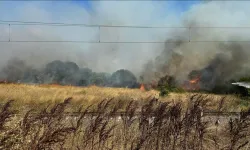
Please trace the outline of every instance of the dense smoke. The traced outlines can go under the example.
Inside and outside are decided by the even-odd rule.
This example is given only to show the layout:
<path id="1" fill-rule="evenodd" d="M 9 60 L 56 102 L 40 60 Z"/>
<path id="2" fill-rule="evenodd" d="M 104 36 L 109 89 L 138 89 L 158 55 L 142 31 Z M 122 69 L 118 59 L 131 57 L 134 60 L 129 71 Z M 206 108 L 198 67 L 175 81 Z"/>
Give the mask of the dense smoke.
<path id="1" fill-rule="evenodd" d="M 176 32 L 175 35 L 179 36 L 179 42 L 173 43 L 167 41 L 163 52 L 153 60 L 146 64 L 145 70 L 142 74 L 147 82 L 151 82 L 153 80 L 158 79 L 166 75 L 170 75 L 175 77 L 181 87 L 185 80 L 191 80 L 199 77 L 199 84 L 201 89 L 207 90 L 211 90 L 219 85 L 228 84 L 233 80 L 237 80 L 244 76 L 249 76 L 250 67 L 249 66 L 250 62 L 248 58 L 250 54 L 249 36 L 249 34 L 246 34 L 247 30 L 243 28 L 222 28 L 225 27 L 229 27 L 246 26 L 250 24 L 246 20 L 245 16 L 239 12 L 250 13 L 247 9 L 238 10 L 239 6 L 243 7 L 243 3 L 231 2 L 209 2 L 199 5 L 198 5 L 185 15 L 189 15 L 189 19 L 184 22 L 185 26 L 198 27 L 223 27 L 221 28 L 193 28 L 185 30 L 180 33 Z M 213 10 L 218 17 L 211 18 L 213 12 L 208 12 L 208 10 Z M 229 14 L 233 16 L 237 14 L 239 18 L 227 18 Z M 229 10 L 229 7 L 233 6 L 235 3 L 234 10 Z M 186 36 L 189 32 L 190 39 L 187 39 Z M 218 8 L 219 6 L 224 4 L 224 8 Z M 244 20 L 237 20 L 240 18 Z"/>
<path id="2" fill-rule="evenodd" d="M 199 77 L 199 82 L 200 88 L 205 90 L 209 90 L 213 89 L 216 85 L 220 85 L 228 83 L 232 80 L 237 80 L 244 76 L 248 76 L 249 66 L 248 67 L 249 61 L 248 56 L 250 55 L 248 50 L 250 45 L 238 42 L 230 42 L 226 43 L 220 42 L 212 45 L 217 49 L 211 49 L 210 51 L 216 50 L 217 52 L 211 57 L 205 53 L 203 57 L 202 54 L 195 56 L 193 53 L 190 57 L 190 53 L 185 55 L 177 51 L 179 50 L 183 50 L 183 52 L 187 51 L 194 52 L 195 49 L 189 49 L 192 48 L 187 45 L 191 43 L 183 43 L 175 46 L 173 49 L 167 50 L 155 59 L 155 63 L 150 62 L 146 68 L 148 72 L 144 73 L 145 77 L 148 77 L 149 81 L 156 78 L 160 78 L 166 75 L 170 75 L 176 77 L 180 86 L 186 80 L 192 80 Z M 207 48 L 204 43 L 203 51 Z M 152 71 L 152 68 L 154 68 L 157 70 Z M 151 69 L 150 72 L 147 67 Z M 171 56 L 169 59 L 169 55 Z"/>
<path id="3" fill-rule="evenodd" d="M 1 43 L 1 56 L 0 62 L 2 69 L 1 76 L 10 80 L 22 80 L 22 82 L 58 82 L 62 84 L 87 85 L 96 83 L 105 86 L 120 86 L 121 82 L 116 80 L 116 76 L 120 77 L 127 86 L 133 87 L 135 82 L 142 82 L 137 79 L 141 79 L 146 83 L 159 80 L 162 76 L 169 75 L 174 76 L 180 85 L 186 80 L 199 76 L 200 80 L 201 88 L 210 90 L 218 84 L 221 84 L 248 74 L 250 63 L 248 57 L 250 53 L 249 49 L 250 47 L 249 43 L 239 41 L 250 41 L 250 35 L 247 28 L 222 28 L 225 27 L 246 27 L 250 25 L 248 17 L 250 15 L 249 6 L 250 2 L 227 1 L 227 2 L 214 1 L 196 4 L 180 14 L 170 8 L 173 6 L 168 1 L 156 2 L 147 1 L 141 2 L 131 2 L 97 1 L 92 3 L 92 10 L 88 11 L 70 3 L 66 2 L 54 9 L 62 14 L 51 13 L 53 12 L 44 8 L 43 4 L 37 3 L 32 3 L 21 5 L 19 10 L 12 10 L 13 14 L 20 14 L 16 16 L 11 16 L 8 14 L 3 18 L 12 18 L 12 20 L 28 20 L 35 21 L 39 20 L 47 22 L 61 22 L 114 25 L 164 26 L 187 27 L 192 28 L 178 28 L 154 29 L 146 28 L 142 29 L 138 28 L 118 28 L 106 27 L 99 30 L 98 28 L 45 26 L 34 25 L 26 26 L 17 25 L 12 27 L 11 40 L 70 40 L 116 42 L 141 42 L 166 41 L 165 45 L 145 43 L 127 44 L 116 43 L 94 44 L 46 43 Z M 8 39 L 8 29 L 6 25 L 3 33 L 0 38 Z M 223 27 L 221 28 L 197 28 L 199 27 Z M 13 56 L 18 58 L 8 62 Z M 126 77 L 121 69 L 126 69 Z M 117 70 L 117 75 L 112 76 Z M 129 82 L 125 79 L 128 75 Z M 19 61 L 25 59 L 25 63 Z M 183 1 L 183 5 L 188 4 Z M 58 11 L 65 9 L 65 11 Z M 114 81 L 112 84 L 110 80 Z"/>

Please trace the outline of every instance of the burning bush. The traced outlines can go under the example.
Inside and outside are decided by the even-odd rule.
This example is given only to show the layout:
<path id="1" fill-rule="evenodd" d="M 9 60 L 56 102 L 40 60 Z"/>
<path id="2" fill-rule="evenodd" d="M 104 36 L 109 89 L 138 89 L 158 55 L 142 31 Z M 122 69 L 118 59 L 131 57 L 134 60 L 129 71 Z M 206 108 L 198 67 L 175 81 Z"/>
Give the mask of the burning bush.
<path id="1" fill-rule="evenodd" d="M 207 70 L 210 70 L 207 68 L 205 72 L 201 70 L 195 70 L 190 72 L 189 77 L 189 81 L 193 87 L 197 84 L 197 88 L 195 88 L 200 90 L 198 91 L 203 91 L 211 93 L 220 94 L 236 94 L 242 96 L 248 96 L 248 90 L 244 87 L 232 85 L 232 82 L 233 84 L 234 80 L 215 81 L 208 73 L 207 75 Z M 246 80 L 248 78 L 241 78 L 240 81 Z M 213 82 L 215 83 L 210 83 L 209 81 Z"/>

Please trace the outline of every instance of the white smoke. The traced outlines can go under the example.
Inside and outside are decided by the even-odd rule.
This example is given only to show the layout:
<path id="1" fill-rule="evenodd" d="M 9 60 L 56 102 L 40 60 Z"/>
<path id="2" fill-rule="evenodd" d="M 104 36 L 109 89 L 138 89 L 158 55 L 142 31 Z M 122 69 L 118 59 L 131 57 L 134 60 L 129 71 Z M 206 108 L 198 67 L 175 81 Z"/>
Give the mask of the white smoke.
<path id="1" fill-rule="evenodd" d="M 80 43 L 1 43 L 1 53 L 4 58 L 0 60 L 2 64 L 11 57 L 17 56 L 33 65 L 43 65 L 48 62 L 56 59 L 65 60 L 70 60 L 75 62 L 81 66 L 86 66 L 96 71 L 114 72 L 118 69 L 124 68 L 139 73 L 142 65 L 158 54 L 161 49 L 155 47 L 163 47 L 156 44 L 102 44 Z M 32 21 L 53 22 L 78 23 L 90 24 L 113 25 L 166 25 L 166 20 L 168 25 L 174 24 L 171 18 L 176 18 L 173 13 L 167 15 L 162 19 L 161 15 L 165 10 L 162 6 L 165 2 L 127 2 L 105 1 L 93 2 L 93 10 L 90 12 L 74 3 L 68 2 L 58 2 L 60 5 L 51 9 L 48 8 L 52 2 L 8 2 L 10 14 L 3 13 L 5 8 L 3 8 L 0 17 L 6 20 L 17 20 Z M 58 26 L 28 25 L 30 26 L 16 25 L 11 25 L 11 40 L 38 41 L 56 41 L 60 40 L 73 41 L 99 41 L 97 40 L 112 42 L 126 41 L 130 42 L 147 41 L 165 41 L 165 29 L 142 29 L 120 28 L 102 28 L 99 35 L 99 27 Z M 1 36 L 1 40 L 8 40 L 8 25 L 1 25 L 4 36 Z M 13 8 L 16 4 L 19 8 Z M 9 5 L 14 5 L 11 8 Z"/>
<path id="2" fill-rule="evenodd" d="M 56 6 L 55 2 L 16 2 L 0 2 L 0 17 L 4 20 L 16 20 L 31 21 L 54 22 L 76 23 L 110 25 L 153 26 L 174 26 L 179 27 L 192 25 L 204 27 L 210 26 L 215 27 L 250 26 L 250 22 L 248 18 L 250 11 L 248 7 L 250 2 L 242 1 L 238 2 L 234 1 L 224 1 L 226 2 L 213 1 L 194 5 L 187 11 L 181 13 L 173 9 L 170 1 L 96 1 L 92 2 L 92 10 L 88 11 L 82 7 L 72 2 L 57 2 L 61 4 Z M 166 48 L 165 44 L 136 43 L 132 44 L 111 44 L 107 43 L 103 44 L 77 43 L 44 43 L 0 43 L 1 47 L 1 55 L 0 64 L 3 65 L 12 57 L 18 57 L 25 60 L 30 64 L 39 67 L 50 61 L 57 59 L 75 61 L 80 67 L 87 66 L 95 71 L 106 72 L 113 72 L 119 69 L 129 69 L 138 76 L 144 70 L 144 64 L 158 56 Z M 43 40 L 47 41 L 54 40 L 98 41 L 99 40 L 109 42 L 127 42 L 164 41 L 170 38 L 175 39 L 181 37 L 187 39 L 189 31 L 186 29 L 174 29 L 168 28 L 164 29 L 114 28 L 101 28 L 100 37 L 99 36 L 99 28 L 93 27 L 75 27 L 42 26 L 34 25 L 26 26 L 16 25 L 11 27 L 11 40 Z M 212 42 L 208 43 L 190 42 L 182 45 L 176 49 L 184 56 L 182 64 L 178 66 L 177 76 L 184 77 L 191 69 L 198 69 L 204 67 L 216 54 L 219 50 L 219 45 Z M 250 40 L 249 28 L 191 28 L 191 41 L 210 41 L 241 40 L 245 41 Z M 0 25 L 1 33 L 0 40 L 8 40 L 8 25 Z M 246 53 L 249 46 L 245 43 Z M 178 3 L 185 5 L 185 1 Z"/>
<path id="3" fill-rule="evenodd" d="M 250 89 L 250 83 L 244 82 L 236 82 L 231 84 L 236 85 L 244 87 Z"/>

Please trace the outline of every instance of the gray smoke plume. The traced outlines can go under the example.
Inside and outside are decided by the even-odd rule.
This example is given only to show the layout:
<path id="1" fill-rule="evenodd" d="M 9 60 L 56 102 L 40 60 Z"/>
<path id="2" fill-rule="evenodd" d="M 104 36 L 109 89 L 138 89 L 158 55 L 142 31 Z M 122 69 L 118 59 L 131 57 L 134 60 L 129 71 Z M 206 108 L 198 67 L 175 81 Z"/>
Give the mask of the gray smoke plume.
<path id="1" fill-rule="evenodd" d="M 227 1 L 223 2 L 217 1 L 195 4 L 188 10 L 180 14 L 171 8 L 170 2 L 133 1 L 128 2 L 108 1 L 97 1 L 92 3 L 93 7 L 89 11 L 69 2 L 62 2 L 60 6 L 50 9 L 46 7 L 50 2 L 27 2 L 18 3 L 19 8 L 10 7 L 11 1 L 8 7 L 1 5 L 0 14 L 1 18 L 8 20 L 24 20 L 33 21 L 56 22 L 115 25 L 162 26 L 188 27 L 191 26 L 191 28 L 142 29 L 138 28 L 120 28 L 104 27 L 100 29 L 97 27 L 78 27 L 56 26 L 32 25 L 27 26 L 19 25 L 11 26 L 11 40 L 38 40 L 42 41 L 59 40 L 70 40 L 114 42 L 139 42 L 166 41 L 165 45 L 159 44 L 142 43 L 130 44 L 115 44 L 61 43 L 1 43 L 1 51 L 0 68 L 5 68 L 9 65 L 8 60 L 13 57 L 17 57 L 21 60 L 25 60 L 25 67 L 17 63 L 18 73 L 24 70 L 29 70 L 26 76 L 32 80 L 37 80 L 30 77 L 33 74 L 39 74 L 47 64 L 59 59 L 62 63 L 57 62 L 64 66 L 66 62 L 75 62 L 78 66 L 77 72 L 81 72 L 88 75 L 83 68 L 89 68 L 93 72 L 107 72 L 109 75 L 118 70 L 123 69 L 130 70 L 138 79 L 141 75 L 144 82 L 150 82 L 158 79 L 167 74 L 174 76 L 180 84 L 184 81 L 189 79 L 189 75 L 194 69 L 201 73 L 201 79 L 203 88 L 212 88 L 216 83 L 225 81 L 245 75 L 249 69 L 249 43 L 245 42 L 228 42 L 231 41 L 250 41 L 250 36 L 248 28 L 197 28 L 200 27 L 227 27 L 250 26 L 248 16 L 250 15 L 249 6 L 250 2 L 244 1 Z M 0 40 L 8 40 L 8 26 L 4 25 L 0 27 L 4 33 L 0 35 Z M 59 81 L 67 83 L 76 78 L 82 78 L 79 74 L 74 72 L 75 76 Z M 93 79 L 79 79 L 83 85 Z M 106 73 L 101 74 L 97 73 L 98 78 L 106 78 Z M 47 74 L 49 83 L 51 78 L 51 74 Z M 6 15 L 6 9 L 12 12 Z M 66 68 L 57 70 L 59 73 Z M 60 79 L 60 77 L 55 77 L 55 79 Z M 18 74 L 12 72 L 9 74 Z M 94 81 L 99 83 L 99 80 Z"/>
<path id="2" fill-rule="evenodd" d="M 245 17 L 242 13 L 250 14 L 250 12 L 246 9 L 240 10 L 240 6 L 246 8 L 242 5 L 249 3 L 239 2 L 208 2 L 194 7 L 184 15 L 186 16 L 183 22 L 184 25 L 194 27 L 181 32 L 175 32 L 175 36 L 179 37 L 179 42 L 176 43 L 166 42 L 164 51 L 157 57 L 153 60 L 146 64 L 145 70 L 142 73 L 146 83 L 158 79 L 166 75 L 170 75 L 176 78 L 180 85 L 186 80 L 190 80 L 193 73 L 198 75 L 194 78 L 200 77 L 200 88 L 207 90 L 211 90 L 217 85 L 225 84 L 234 78 L 236 80 L 243 76 L 249 75 L 250 65 L 249 57 L 250 53 L 249 49 L 250 47 L 249 42 L 245 41 L 250 41 L 247 28 L 225 28 L 229 27 L 246 26 L 250 24 L 247 22 Z M 229 14 L 236 17 L 229 18 Z M 208 28 L 211 27 L 223 27 L 221 28 Z M 234 10 L 228 10 L 234 6 Z M 238 20 L 237 16 L 244 20 Z M 188 40 L 186 34 L 190 34 Z M 198 28 L 200 27 L 206 27 L 204 28 Z M 223 5 L 223 7 L 218 7 Z"/>
<path id="3" fill-rule="evenodd" d="M 166 75 L 170 75 L 176 78 L 180 85 L 186 80 L 190 80 L 196 78 L 200 78 L 200 88 L 207 90 L 210 90 L 217 85 L 224 84 L 224 83 L 234 79 L 236 80 L 244 76 L 249 75 L 248 72 L 250 70 L 249 63 L 249 44 L 241 42 L 219 42 L 211 43 L 213 42 L 201 43 L 195 43 L 181 42 L 176 44 L 169 43 L 171 44 L 166 43 L 166 48 L 161 55 L 159 55 L 152 63 L 152 61 L 147 64 L 143 73 L 145 81 L 149 82 L 153 80 L 156 80 Z M 189 77 L 193 74 L 198 74 L 194 77 Z"/>
<path id="4" fill-rule="evenodd" d="M 133 44 L 109 43 L 54 43 L 46 42 L 42 43 L 30 42 L 28 43 L 0 43 L 1 47 L 1 51 L 0 68 L 6 65 L 7 61 L 13 57 L 17 57 L 22 60 L 24 60 L 27 64 L 36 68 L 40 68 L 50 62 L 56 60 L 75 62 L 80 67 L 87 67 L 96 72 L 106 72 L 111 73 L 124 68 L 132 71 L 137 77 L 142 69 L 142 65 L 161 51 L 161 49 L 155 49 L 155 44 L 146 43 L 144 44 L 137 43 Z M 38 21 L 45 22 L 60 22 L 74 24 L 114 25 L 147 26 L 160 26 L 165 22 L 174 16 L 174 14 L 168 16 L 162 20 L 159 18 L 164 10 L 161 5 L 166 3 L 162 2 L 157 3 L 149 1 L 141 2 L 132 1 L 128 2 L 108 1 L 93 1 L 91 10 L 88 11 L 76 3 L 65 1 L 58 2 L 57 7 L 54 7 L 56 2 L 48 2 L 0 2 L 0 17 L 4 20 Z M 151 29 L 129 28 L 105 27 L 97 27 L 75 26 L 61 26 L 39 25 L 19 25 L 10 25 L 11 33 L 9 38 L 13 41 L 73 41 L 106 42 L 141 42 L 164 41 L 167 31 L 164 29 Z M 0 25 L 0 40 L 9 41 L 8 23 L 7 25 Z M 146 8 L 138 10 L 141 7 Z M 7 10 L 12 13 L 6 13 Z M 147 19 L 152 15 L 151 19 Z M 15 6 L 18 5 L 18 10 Z M 167 25 L 175 24 L 173 23 Z"/>
<path id="5" fill-rule="evenodd" d="M 200 85 L 202 89 L 210 90 L 211 89 L 217 85 L 220 85 L 225 83 L 231 80 L 236 80 L 244 76 L 247 71 L 245 67 L 249 66 L 245 66 L 248 60 L 248 57 L 246 52 L 240 44 L 236 43 L 230 43 L 228 44 L 222 44 L 219 48 L 223 51 L 224 49 L 224 53 L 221 53 L 223 52 L 217 54 L 214 59 L 212 59 L 206 67 L 200 70 L 198 70 L 198 74 L 200 78 Z"/>

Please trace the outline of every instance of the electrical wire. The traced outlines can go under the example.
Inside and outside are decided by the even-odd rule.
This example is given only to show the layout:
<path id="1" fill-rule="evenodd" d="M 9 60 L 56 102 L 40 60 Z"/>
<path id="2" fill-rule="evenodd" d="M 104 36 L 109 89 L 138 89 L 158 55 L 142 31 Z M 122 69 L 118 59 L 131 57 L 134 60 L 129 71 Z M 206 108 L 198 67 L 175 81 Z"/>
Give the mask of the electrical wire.
<path id="1" fill-rule="evenodd" d="M 0 41 L 0 43 L 81 43 L 98 44 L 141 44 L 156 44 L 173 43 L 180 43 L 178 42 L 187 43 L 217 43 L 215 42 L 220 43 L 224 42 L 227 43 L 242 43 L 240 42 L 246 43 L 250 43 L 250 41 L 191 41 L 193 40 L 187 41 L 164 41 L 160 42 L 142 41 L 138 41 L 132 42 L 134 41 L 122 42 L 106 41 L 105 42 L 99 41 L 101 42 L 95 41 L 34 41 L 30 40 L 24 41 L 14 41 L 10 40 L 12 41 Z"/>
<path id="2" fill-rule="evenodd" d="M 0 20 L 0 24 L 21 25 L 44 25 L 61 26 L 78 26 L 95 27 L 106 27 L 129 28 L 249 28 L 250 30 L 250 26 L 219 26 L 221 27 L 217 26 L 141 26 L 123 25 L 102 25 L 92 24 L 76 23 L 72 23 L 54 22 L 49 22 L 33 21 L 29 21 L 11 20 Z"/>
<path id="3" fill-rule="evenodd" d="M 135 26 L 115 25 L 107 25 L 81 24 L 77 24 L 57 22 L 47 22 L 29 21 L 9 20 L 0 20 L 0 24 L 4 24 L 8 25 L 9 31 L 9 40 L 7 41 L 0 41 L 0 43 L 47 43 L 91 43 L 95 44 L 104 43 L 111 43 L 109 44 L 115 43 L 119 44 L 126 43 L 134 44 L 139 43 L 147 43 L 151 44 L 158 43 L 174 43 L 181 42 L 179 41 L 181 40 L 173 41 L 116 41 L 90 41 L 78 41 L 74 40 L 70 41 L 50 41 L 46 40 L 42 41 L 28 40 L 11 40 L 10 31 L 10 27 L 13 25 L 36 25 L 55 26 L 75 26 L 94 27 L 98 27 L 100 31 L 100 27 L 105 27 L 124 28 L 185 28 L 189 29 L 189 31 L 194 28 L 224 28 L 231 29 L 229 28 L 247 29 L 249 28 L 250 30 L 250 27 L 178 27 L 154 26 Z M 181 41 L 182 42 L 191 43 L 191 42 L 195 43 L 214 42 L 250 42 L 250 41 L 205 41 L 199 40 L 201 41 L 194 41 L 190 40 L 190 32 L 189 35 L 189 40 L 185 41 Z"/>
<path id="4" fill-rule="evenodd" d="M 19 25 L 39 25 L 56 26 L 78 26 L 95 27 L 108 27 L 125 28 L 190 28 L 188 27 L 174 27 L 168 26 L 170 27 L 164 26 L 138 26 L 122 25 L 98 25 L 90 24 L 86 24 L 78 23 L 80 24 L 65 23 L 53 22 L 55 23 L 49 22 L 39 22 L 33 21 L 35 22 L 27 21 L 12 21 L 14 20 L 10 21 L 0 20 L 0 24 L 4 24 Z"/>

